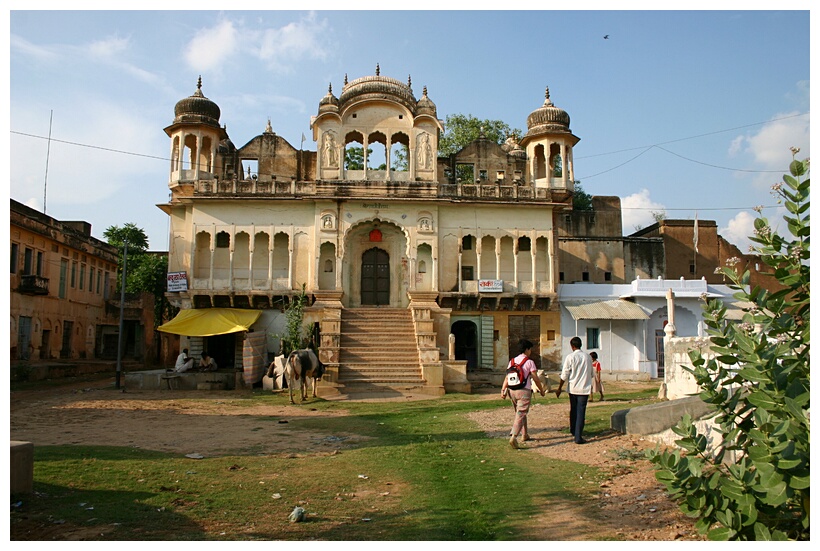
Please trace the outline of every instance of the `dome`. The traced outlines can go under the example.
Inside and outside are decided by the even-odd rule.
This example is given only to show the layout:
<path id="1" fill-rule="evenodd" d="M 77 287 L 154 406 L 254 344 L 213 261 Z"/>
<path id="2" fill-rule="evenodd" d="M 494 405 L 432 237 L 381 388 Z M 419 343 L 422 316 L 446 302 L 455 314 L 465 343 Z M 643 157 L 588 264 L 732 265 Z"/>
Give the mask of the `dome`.
<path id="1" fill-rule="evenodd" d="M 175 116 L 174 123 L 199 123 L 219 127 L 220 110 L 217 104 L 205 97 L 201 91 L 202 81 L 200 76 L 197 83 L 197 89 L 194 94 L 177 102 L 174 109 Z"/>
<path id="2" fill-rule="evenodd" d="M 404 106 L 411 112 L 415 112 L 417 102 L 409 85 L 392 78 L 380 76 L 380 70 L 377 64 L 375 76 L 369 76 L 360 78 L 348 83 L 346 78 L 344 87 L 339 99 L 339 108 L 343 109 L 346 105 L 367 100 L 384 100 L 396 102 Z"/>
<path id="3" fill-rule="evenodd" d="M 521 159 L 526 159 L 527 155 L 525 150 L 521 148 L 520 144 L 516 143 L 513 149 L 508 154 L 514 157 Z"/>
<path id="4" fill-rule="evenodd" d="M 424 86 L 423 91 L 423 96 L 418 102 L 416 106 L 416 115 L 424 114 L 434 116 L 432 117 L 437 117 L 436 104 L 431 100 L 430 100 L 427 94 L 427 88 L 428 87 Z"/>
<path id="5" fill-rule="evenodd" d="M 328 112 L 338 112 L 339 108 L 339 99 L 334 96 L 332 92 L 332 85 L 329 84 L 327 96 L 326 94 L 319 102 L 319 112 L 320 114 Z"/>
<path id="6" fill-rule="evenodd" d="M 527 123 L 528 130 L 527 135 L 530 136 L 547 132 L 570 132 L 570 118 L 567 112 L 559 108 L 555 107 L 550 98 L 549 88 L 547 87 L 545 93 L 545 100 L 542 106 L 534 111 L 528 116 Z"/>

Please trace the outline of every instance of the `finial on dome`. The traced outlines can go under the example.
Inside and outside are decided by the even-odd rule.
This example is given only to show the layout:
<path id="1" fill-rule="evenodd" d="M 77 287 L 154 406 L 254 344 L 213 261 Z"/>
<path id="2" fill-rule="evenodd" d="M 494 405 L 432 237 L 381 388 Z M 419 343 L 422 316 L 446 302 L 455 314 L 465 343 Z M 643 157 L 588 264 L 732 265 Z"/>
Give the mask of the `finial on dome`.
<path id="1" fill-rule="evenodd" d="M 328 94 L 332 94 L 332 83 L 329 83 L 328 90 Z"/>
<path id="2" fill-rule="evenodd" d="M 267 123 L 265 130 L 265 133 L 273 133 L 272 127 L 271 124 L 271 120 L 268 116 Z"/>
<path id="3" fill-rule="evenodd" d="M 552 100 L 551 102 L 549 89 L 548 85 L 545 90 L 545 100 L 544 105 L 547 106 L 549 105 L 553 105 Z"/>
<path id="4" fill-rule="evenodd" d="M 426 97 L 427 97 L 428 93 L 427 91 L 427 87 L 426 84 L 423 88 L 423 96 Z"/>
<path id="5" fill-rule="evenodd" d="M 197 83 L 197 89 L 200 90 L 201 90 L 202 84 L 202 80 L 201 75 L 199 75 Z"/>
<path id="6" fill-rule="evenodd" d="M 407 83 L 408 87 L 412 88 L 412 86 L 411 75 L 408 75 L 408 79 Z"/>
<path id="7" fill-rule="evenodd" d="M 348 75 L 349 74 L 345 73 L 344 80 L 344 85 L 346 86 L 348 83 Z"/>
<path id="8" fill-rule="evenodd" d="M 482 139 L 486 137 L 484 127 L 482 126 L 480 126 L 479 133 L 479 138 L 483 138 Z"/>
<path id="9" fill-rule="evenodd" d="M 380 67 L 378 62 L 376 65 L 376 76 L 380 76 Z"/>

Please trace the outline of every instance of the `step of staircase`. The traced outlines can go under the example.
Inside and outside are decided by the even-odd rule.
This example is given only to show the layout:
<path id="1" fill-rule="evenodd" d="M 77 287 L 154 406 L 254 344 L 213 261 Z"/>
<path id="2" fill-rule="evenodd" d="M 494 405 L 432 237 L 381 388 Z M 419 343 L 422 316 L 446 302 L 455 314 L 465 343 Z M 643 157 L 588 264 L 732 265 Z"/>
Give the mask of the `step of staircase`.
<path id="1" fill-rule="evenodd" d="M 419 354 L 411 312 L 407 309 L 389 308 L 357 308 L 342 310 L 338 381 L 341 393 L 392 392 L 402 392 L 423 387 Z"/>

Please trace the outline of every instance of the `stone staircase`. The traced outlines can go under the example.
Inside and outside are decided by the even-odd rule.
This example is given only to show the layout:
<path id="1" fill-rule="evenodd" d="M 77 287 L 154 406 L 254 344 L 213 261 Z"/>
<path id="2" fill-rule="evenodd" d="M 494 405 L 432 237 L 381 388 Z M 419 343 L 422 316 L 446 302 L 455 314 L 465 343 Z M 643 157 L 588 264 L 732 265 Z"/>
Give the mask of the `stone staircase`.
<path id="1" fill-rule="evenodd" d="M 408 392 L 420 389 L 425 383 L 422 374 L 418 344 L 411 311 L 403 308 L 368 308 L 342 309 L 338 381 L 341 393 Z"/>

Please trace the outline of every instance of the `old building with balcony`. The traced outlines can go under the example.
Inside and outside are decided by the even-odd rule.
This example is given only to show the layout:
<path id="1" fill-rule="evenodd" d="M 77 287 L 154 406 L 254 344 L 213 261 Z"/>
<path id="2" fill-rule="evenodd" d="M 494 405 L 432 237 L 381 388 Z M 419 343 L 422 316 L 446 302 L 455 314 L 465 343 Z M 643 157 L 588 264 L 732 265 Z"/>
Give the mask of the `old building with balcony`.
<path id="1" fill-rule="evenodd" d="M 91 225 L 83 221 L 60 221 L 11 199 L 10 204 L 10 335 L 11 359 L 33 362 L 54 360 L 115 359 L 119 340 L 119 296 L 115 296 L 117 273 L 117 249 L 91 236 Z M 125 355 L 131 359 L 142 359 L 153 334 L 152 319 L 145 320 L 143 307 L 129 302 L 125 318 Z M 148 313 L 152 313 L 152 303 L 148 300 Z"/>

